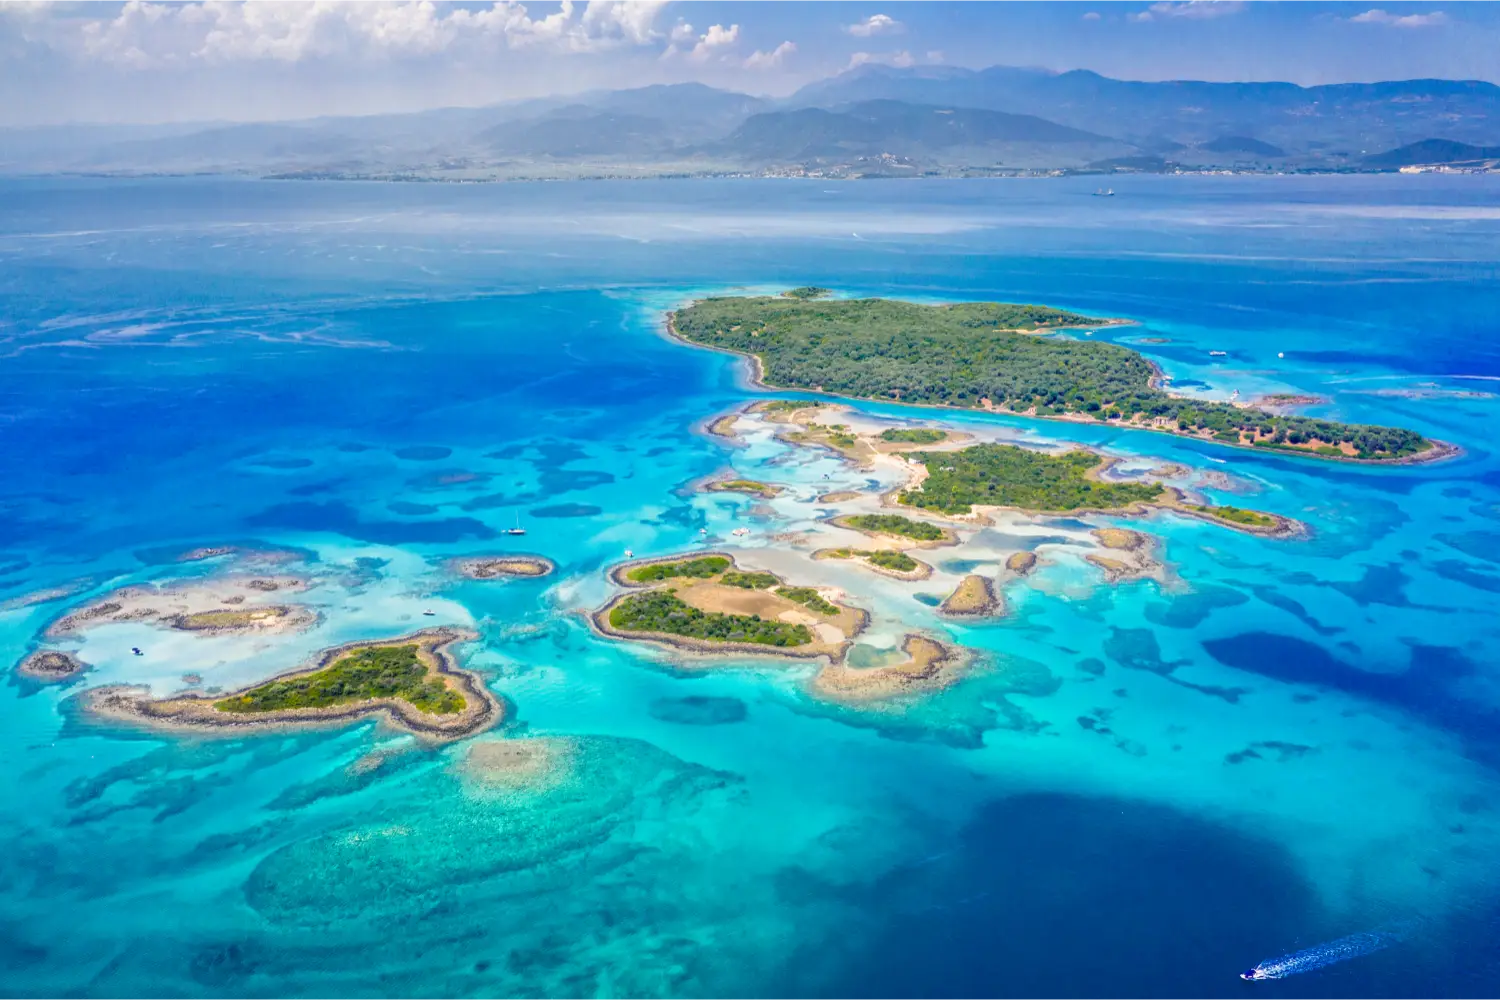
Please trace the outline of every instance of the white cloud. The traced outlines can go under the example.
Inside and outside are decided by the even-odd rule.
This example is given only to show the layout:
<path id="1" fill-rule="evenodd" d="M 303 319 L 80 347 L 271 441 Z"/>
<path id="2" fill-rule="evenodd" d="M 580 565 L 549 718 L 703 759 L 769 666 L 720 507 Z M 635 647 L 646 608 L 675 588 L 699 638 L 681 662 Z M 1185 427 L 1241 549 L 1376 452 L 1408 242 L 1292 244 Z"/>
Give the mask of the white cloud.
<path id="1" fill-rule="evenodd" d="M 691 24 L 680 20 L 669 34 L 670 43 L 660 56 L 664 60 L 670 60 L 681 55 L 696 63 L 727 60 L 738 42 L 740 26 L 736 23 L 726 27 L 721 24 L 711 25 L 707 31 L 701 34 L 697 33 Z M 755 53 L 768 59 L 771 53 Z"/>
<path id="2" fill-rule="evenodd" d="M 720 24 L 714 24 L 700 37 L 698 42 L 688 53 L 688 58 L 697 62 L 705 62 L 731 48 L 737 43 L 739 32 L 739 25 L 735 24 L 726 28 Z"/>
<path id="3" fill-rule="evenodd" d="M 1148 22 L 1162 18 L 1171 19 L 1176 18 L 1202 20 L 1235 14 L 1244 9 L 1245 5 L 1241 0 L 1162 0 L 1153 4 L 1146 10 L 1130 15 L 1130 19 L 1139 22 Z"/>
<path id="4" fill-rule="evenodd" d="M 876 35 L 898 33 L 904 30 L 904 24 L 884 14 L 873 14 L 861 21 L 845 26 L 845 32 L 857 37 L 870 37 Z"/>
<path id="5" fill-rule="evenodd" d="M 1441 10 L 1425 14 L 1415 14 L 1400 16 L 1388 13 L 1382 9 L 1371 9 L 1348 19 L 1352 22 L 1357 23 L 1378 24 L 1401 28 L 1413 28 L 1445 25 L 1451 23 L 1451 19 Z"/>
<path id="6" fill-rule="evenodd" d="M 518 0 L 497 0 L 487 7 L 460 8 L 425 0 L 388 0 L 366 3 L 301 0 L 273 3 L 235 3 L 224 0 L 194 0 L 183 4 L 131 0 L 105 17 L 79 16 L 77 7 L 44 22 L 45 40 L 49 47 L 105 63 L 138 69 L 199 63 L 292 62 L 339 56 L 421 57 L 464 47 L 540 48 L 560 52 L 593 52 L 655 43 L 663 37 L 653 26 L 665 0 L 591 0 L 585 5 L 563 0 L 556 12 L 534 18 Z"/>
<path id="7" fill-rule="evenodd" d="M 757 50 L 744 60 L 743 66 L 748 69 L 766 70 L 778 68 L 782 65 L 786 58 L 797 51 L 797 46 L 788 39 L 769 52 Z"/>
<path id="8" fill-rule="evenodd" d="M 62 0 L 0 0 L 0 16 L 4 13 L 14 13 L 21 16 L 34 16 L 50 12 L 58 7 L 63 6 Z"/>
<path id="9" fill-rule="evenodd" d="M 1090 11 L 1082 15 L 1081 19 L 1085 21 L 1097 21 L 1101 19 L 1101 15 L 1097 12 Z"/>
<path id="10" fill-rule="evenodd" d="M 666 6 L 667 0 L 591 0 L 584 12 L 581 22 L 585 32 L 595 37 L 616 37 L 633 45 L 644 45 L 656 40 L 661 36 L 654 28 L 654 21 L 659 11 Z"/>

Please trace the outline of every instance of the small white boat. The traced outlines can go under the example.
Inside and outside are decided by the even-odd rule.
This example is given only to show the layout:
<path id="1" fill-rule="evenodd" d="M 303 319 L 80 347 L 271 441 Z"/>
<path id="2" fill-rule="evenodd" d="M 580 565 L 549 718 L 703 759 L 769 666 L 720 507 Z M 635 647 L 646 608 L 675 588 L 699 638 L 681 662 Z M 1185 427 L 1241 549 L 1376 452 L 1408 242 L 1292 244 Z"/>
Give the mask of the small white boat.
<path id="1" fill-rule="evenodd" d="M 1222 357 L 1227 356 L 1227 352 L 1220 350 L 1212 350 L 1208 352 L 1209 356 L 1214 357 Z"/>
<path id="2" fill-rule="evenodd" d="M 518 515 L 517 514 L 515 526 L 511 529 L 504 529 L 503 533 L 507 535 L 515 536 L 526 535 L 526 530 L 519 525 Z"/>

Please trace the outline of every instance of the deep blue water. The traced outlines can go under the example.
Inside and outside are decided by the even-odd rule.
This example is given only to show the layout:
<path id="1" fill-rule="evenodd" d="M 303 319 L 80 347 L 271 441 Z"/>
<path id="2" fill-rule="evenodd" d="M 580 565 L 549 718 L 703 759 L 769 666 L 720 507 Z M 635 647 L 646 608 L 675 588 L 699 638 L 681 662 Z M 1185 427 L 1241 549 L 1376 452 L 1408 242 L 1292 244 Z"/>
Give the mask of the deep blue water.
<path id="1" fill-rule="evenodd" d="M 311 634 L 269 640 L 170 636 L 138 624 L 93 629 L 69 645 L 95 668 L 72 687 L 0 687 L 0 966 L 14 995 L 1495 995 L 1500 743 L 1500 460 L 1500 185 L 1491 178 L 1132 178 L 1107 202 L 1083 182 L 658 182 L 459 186 L 82 179 L 0 182 L 0 658 L 14 663 L 65 610 L 124 585 L 234 569 L 173 561 L 182 550 L 212 543 L 291 551 L 323 621 Z M 732 358 L 677 346 L 658 335 L 662 310 L 697 293 L 811 283 L 851 294 L 1034 301 L 1141 321 L 1100 334 L 1145 352 L 1195 393 L 1302 391 L 1328 397 L 1318 414 L 1410 426 L 1465 448 L 1464 457 L 1427 467 L 1365 468 L 1246 453 L 1137 432 L 971 415 L 954 422 L 1232 474 L 1221 499 L 1289 514 L 1312 526 L 1306 541 L 1262 541 L 1192 521 L 1153 519 L 1176 582 L 1109 586 L 1074 560 L 1007 587 L 1008 617 L 984 626 L 939 621 L 926 594 L 877 580 L 855 595 L 882 620 L 938 633 L 981 652 L 989 666 L 944 692 L 897 706 L 837 709 L 804 692 L 805 670 L 750 663 L 704 675 L 592 636 L 578 613 L 604 601 L 603 569 L 623 555 L 674 552 L 743 525 L 756 533 L 817 529 L 813 493 L 863 477 L 765 440 L 734 450 L 694 428 L 751 397 Z M 478 793 L 463 771 L 467 746 L 430 750 L 372 725 L 287 737 L 201 740 L 119 731 L 78 715 L 73 697 L 84 685 L 129 682 L 171 692 L 188 672 L 229 688 L 289 667 L 320 647 L 450 621 L 479 629 L 465 656 L 514 710 L 497 739 L 567 738 L 570 762 L 555 783 L 527 794 Z M 1395 920 L 1419 921 L 1405 945 L 1282 983 L 1242 983 L 1235 975 L 1256 961 Z M 555 577 L 498 584 L 455 583 L 443 560 L 520 546 L 557 560 Z M 722 467 L 795 487 L 771 508 L 684 488 Z M 1052 519 L 999 545 L 1046 547 L 1105 520 Z"/>

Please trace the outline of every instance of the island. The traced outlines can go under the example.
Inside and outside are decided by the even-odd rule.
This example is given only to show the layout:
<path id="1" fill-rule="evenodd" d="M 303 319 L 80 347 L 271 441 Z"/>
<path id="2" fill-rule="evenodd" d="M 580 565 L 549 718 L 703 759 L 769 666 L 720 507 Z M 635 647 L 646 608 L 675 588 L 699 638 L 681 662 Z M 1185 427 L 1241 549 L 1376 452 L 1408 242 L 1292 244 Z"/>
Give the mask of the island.
<path id="1" fill-rule="evenodd" d="M 1017 576 L 1025 577 L 1036 567 L 1038 561 L 1034 551 L 1017 551 L 1009 555 L 1005 562 L 1005 568 Z"/>
<path id="2" fill-rule="evenodd" d="M 951 529 L 925 521 L 918 521 L 899 514 L 852 514 L 836 516 L 831 522 L 835 526 L 846 528 L 874 537 L 885 537 L 917 547 L 928 548 L 955 544 L 957 538 Z"/>
<path id="3" fill-rule="evenodd" d="M 982 302 L 929 305 L 883 299 L 810 299 L 782 296 L 709 297 L 668 314 L 667 333 L 681 341 L 753 358 L 756 382 L 763 387 L 812 391 L 859 399 L 1010 412 L 1033 417 L 1106 422 L 1239 446 L 1324 458 L 1366 462 L 1430 461 L 1457 454 L 1457 449 L 1407 429 L 1351 424 L 1273 412 L 1249 406 L 1189 399 L 1164 391 L 1162 373 L 1140 353 L 1116 344 L 1047 335 L 1072 328 L 1098 328 L 1121 322 L 1035 305 Z"/>
<path id="4" fill-rule="evenodd" d="M 1093 553 L 1086 555 L 1086 561 L 1102 570 L 1107 582 L 1115 583 L 1131 580 L 1149 578 L 1164 581 L 1165 568 L 1155 554 L 1156 545 L 1151 537 L 1140 532 L 1119 528 L 1107 527 L 1093 530 L 1091 534 L 1101 547 L 1109 551 L 1108 555 Z"/>
<path id="5" fill-rule="evenodd" d="M 378 715 L 399 728 L 432 741 L 448 741 L 477 733 L 503 718 L 503 706 L 476 675 L 458 665 L 451 652 L 452 645 L 477 638 L 475 633 L 457 628 L 435 628 L 391 639 L 357 642 L 324 651 L 310 665 L 226 695 L 213 697 L 192 693 L 157 699 L 141 687 L 113 686 L 86 692 L 83 703 L 87 712 L 103 719 L 174 730 L 228 733 L 340 724 Z"/>
<path id="6" fill-rule="evenodd" d="M 40 683 L 54 683 L 70 679 L 88 670 L 89 666 L 70 653 L 56 650 L 35 650 L 23 658 L 16 666 L 17 675 Z"/>
<path id="7" fill-rule="evenodd" d="M 970 661 L 966 654 L 929 637 L 913 633 L 905 636 L 900 657 L 881 653 L 882 663 L 856 667 L 847 660 L 854 641 L 867 625 L 868 613 L 844 604 L 837 590 L 787 584 L 777 574 L 740 567 L 729 553 L 710 552 L 637 561 L 614 567 L 609 578 L 626 591 L 590 616 L 595 630 L 606 637 L 658 644 L 697 655 L 682 664 L 691 669 L 710 668 L 718 657 L 752 655 L 826 660 L 808 682 L 808 690 L 816 697 L 838 702 L 866 702 L 938 688 L 956 681 Z"/>
<path id="8" fill-rule="evenodd" d="M 889 428 L 881 432 L 879 436 L 881 440 L 888 443 L 925 445 L 939 443 L 949 438 L 949 432 L 935 428 L 917 427 L 915 428 Z"/>
<path id="9" fill-rule="evenodd" d="M 933 570 L 930 565 L 912 557 L 906 552 L 897 549 L 863 550 L 848 548 L 820 549 L 812 553 L 813 560 L 834 559 L 846 559 L 855 561 L 868 567 L 876 572 L 899 579 L 911 581 L 926 579 L 932 575 Z"/>
<path id="10" fill-rule="evenodd" d="M 780 487 L 749 479 L 737 478 L 734 479 L 711 481 L 702 488 L 707 492 L 735 492 L 757 497 L 761 499 L 771 499 L 783 492 Z"/>
<path id="11" fill-rule="evenodd" d="M 864 611 L 837 604 L 816 588 L 789 585 L 770 572 L 744 570 L 726 553 L 641 561 L 616 567 L 610 578 L 629 589 L 591 617 L 596 629 L 605 636 L 651 641 L 694 652 L 730 652 L 771 653 L 801 657 L 841 657 L 851 640 L 864 628 L 867 617 Z"/>
<path id="12" fill-rule="evenodd" d="M 513 577 L 530 578 L 544 577 L 555 571 L 555 562 L 545 557 L 534 555 L 509 555 L 469 557 L 453 560 L 450 564 L 456 574 L 469 579 L 483 581 Z"/>
<path id="13" fill-rule="evenodd" d="M 951 451 L 910 453 L 903 457 L 917 467 L 909 485 L 894 496 L 899 504 L 950 517 L 972 516 L 979 507 L 1011 508 L 1030 513 L 1145 513 L 1153 509 L 1167 510 L 1253 534 L 1288 537 L 1306 532 L 1302 524 L 1284 516 L 1237 507 L 1191 502 L 1183 491 L 1155 482 L 1119 482 L 1104 478 L 1116 463 L 1108 457 L 1083 448 L 1057 454 L 1000 443 L 982 443 Z"/>
<path id="14" fill-rule="evenodd" d="M 965 577 L 938 609 L 945 614 L 957 616 L 984 616 L 993 614 L 999 607 L 1000 601 L 991 578 L 974 574 Z"/>

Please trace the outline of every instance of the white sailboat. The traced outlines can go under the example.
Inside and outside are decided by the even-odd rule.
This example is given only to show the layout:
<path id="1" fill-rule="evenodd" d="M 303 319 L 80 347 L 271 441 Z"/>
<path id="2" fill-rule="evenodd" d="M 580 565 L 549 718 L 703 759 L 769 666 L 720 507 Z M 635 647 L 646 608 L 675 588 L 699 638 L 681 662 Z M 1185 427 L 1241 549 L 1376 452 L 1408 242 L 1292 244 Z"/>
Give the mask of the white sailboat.
<path id="1" fill-rule="evenodd" d="M 515 526 L 511 529 L 505 529 L 504 534 L 515 536 L 526 535 L 526 530 L 519 525 L 519 516 L 517 513 Z"/>

